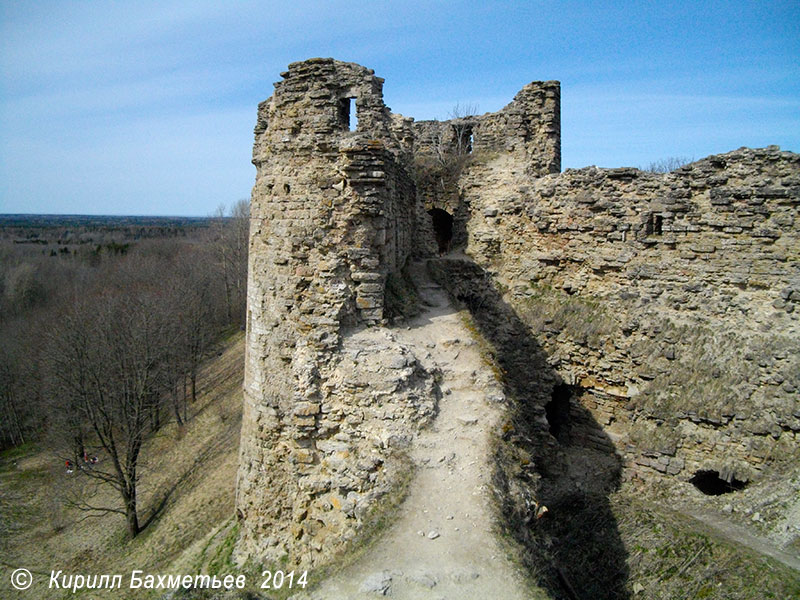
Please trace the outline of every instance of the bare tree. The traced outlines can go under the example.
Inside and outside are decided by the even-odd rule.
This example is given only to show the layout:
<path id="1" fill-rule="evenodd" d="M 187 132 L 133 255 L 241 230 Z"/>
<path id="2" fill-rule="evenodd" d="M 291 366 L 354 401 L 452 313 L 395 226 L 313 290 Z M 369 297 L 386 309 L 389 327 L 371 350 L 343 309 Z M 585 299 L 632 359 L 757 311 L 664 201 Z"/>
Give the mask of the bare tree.
<path id="1" fill-rule="evenodd" d="M 207 262 L 194 255 L 180 257 L 175 269 L 175 281 L 171 312 L 176 320 L 177 329 L 175 341 L 176 345 L 176 373 L 181 377 L 179 382 L 176 378 L 174 392 L 186 377 L 189 381 L 192 402 L 197 400 L 197 377 L 200 364 L 211 344 L 219 327 L 220 319 L 219 311 L 220 301 L 219 294 L 215 292 L 215 281 L 213 275 L 207 268 Z M 174 406 L 176 418 L 180 423 L 180 406 Z M 173 396 L 178 401 L 178 393 Z"/>
<path id="2" fill-rule="evenodd" d="M 462 167 L 466 158 L 472 152 L 472 130 L 474 126 L 474 117 L 477 113 L 477 106 L 470 104 L 462 105 L 457 103 L 450 112 L 448 121 L 443 122 L 435 121 L 431 122 L 430 135 L 429 141 L 431 150 L 438 167 L 444 172 L 449 173 L 456 171 Z"/>
<path id="3" fill-rule="evenodd" d="M 418 160 L 417 175 L 422 187 L 430 193 L 446 197 L 453 193 L 453 187 L 472 152 L 474 119 L 478 107 L 470 104 L 464 105 L 456 104 L 449 115 L 450 119 L 444 122 L 433 121 L 429 123 L 428 153 L 423 153 Z"/>
<path id="4" fill-rule="evenodd" d="M 449 153 L 454 157 L 462 159 L 472 152 L 472 132 L 474 124 L 474 118 L 477 114 L 478 110 L 478 105 L 469 103 L 464 105 L 457 103 L 449 114 L 450 118 L 454 142 Z"/>
<path id="5" fill-rule="evenodd" d="M 674 156 L 651 162 L 647 167 L 639 169 L 640 170 L 653 173 L 667 173 L 687 164 L 691 163 L 695 159 L 682 156 Z"/>
<path id="6" fill-rule="evenodd" d="M 86 439 L 89 433 L 89 426 L 84 417 L 85 404 L 89 401 L 91 370 L 91 336 L 93 332 L 87 319 L 89 309 L 81 307 L 60 317 L 59 324 L 49 335 L 50 346 L 48 351 L 49 401 L 47 408 L 51 441 L 63 459 L 67 459 L 78 465 L 86 453 Z"/>
<path id="7" fill-rule="evenodd" d="M 112 486 L 121 494 L 122 508 L 93 506 L 83 502 L 78 508 L 116 512 L 125 515 L 129 536 L 134 537 L 141 531 L 137 503 L 137 486 L 139 479 L 139 460 L 153 409 L 159 410 L 164 393 L 165 369 L 169 368 L 169 342 L 173 334 L 154 295 L 145 290 L 125 288 L 121 290 L 106 289 L 90 301 L 84 302 L 62 319 L 61 325 L 53 334 L 51 351 L 52 369 L 67 410 L 74 414 L 70 416 L 87 429 L 107 455 L 108 460 L 93 466 L 82 464 L 82 457 L 76 457 L 76 462 L 87 476 Z"/>
<path id="8" fill-rule="evenodd" d="M 243 320 L 246 291 L 246 268 L 249 224 L 247 200 L 238 202 L 214 230 L 216 244 L 209 244 L 207 238 L 141 239 L 131 246 L 112 240 L 86 256 L 49 252 L 37 248 L 0 246 L 0 446 L 17 445 L 40 436 L 43 430 L 58 455 L 81 468 L 75 487 L 89 493 L 93 485 L 109 485 L 118 491 L 120 502 L 107 502 L 110 506 L 92 506 L 92 493 L 76 499 L 76 505 L 92 514 L 96 510 L 117 512 L 124 515 L 132 538 L 142 529 L 138 511 L 137 488 L 142 468 L 141 458 L 147 437 L 164 423 L 170 409 L 179 425 L 186 421 L 188 397 L 196 398 L 199 366 L 220 330 L 234 320 Z M 99 454 L 99 464 L 84 461 L 84 457 Z"/>
<path id="9" fill-rule="evenodd" d="M 214 214 L 215 222 L 213 227 L 214 245 L 218 265 L 221 271 L 227 305 L 227 309 L 229 322 L 243 325 L 246 301 L 247 260 L 249 241 L 249 201 L 244 198 L 234 203 L 227 217 L 225 208 L 222 204 Z"/>
<path id="10" fill-rule="evenodd" d="M 24 421 L 24 398 L 22 392 L 24 384 L 24 376 L 20 369 L 18 348 L 12 348 L 4 344 L 0 349 L 0 447 L 24 444 L 26 440 Z"/>

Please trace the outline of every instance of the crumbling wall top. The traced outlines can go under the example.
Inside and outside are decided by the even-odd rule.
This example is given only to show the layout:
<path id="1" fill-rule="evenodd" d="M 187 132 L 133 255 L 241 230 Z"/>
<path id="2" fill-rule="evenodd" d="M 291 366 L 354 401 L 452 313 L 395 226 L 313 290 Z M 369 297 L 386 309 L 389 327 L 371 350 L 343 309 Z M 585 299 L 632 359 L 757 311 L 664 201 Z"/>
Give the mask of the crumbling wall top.
<path id="1" fill-rule="evenodd" d="M 499 111 L 480 115 L 465 114 L 446 121 L 427 120 L 414 123 L 416 138 L 415 152 L 419 155 L 440 158 L 444 154 L 456 155 L 473 153 L 488 156 L 498 153 L 513 155 L 529 176 L 540 176 L 561 171 L 560 118 L 560 81 L 531 81 L 521 89 L 511 102 Z"/>
<path id="2" fill-rule="evenodd" d="M 287 71 L 280 73 L 283 79 L 274 84 L 275 91 L 272 97 L 259 105 L 256 129 L 256 149 L 262 152 L 254 154 L 253 162 L 258 165 L 264 157 L 263 150 L 268 148 L 271 153 L 282 150 L 316 152 L 336 151 L 340 143 L 353 144 L 353 137 L 380 141 L 385 146 L 396 151 L 401 150 L 392 133 L 398 125 L 383 101 L 383 79 L 374 75 L 374 71 L 358 64 L 339 61 L 329 58 L 313 58 L 306 61 L 291 63 Z"/>

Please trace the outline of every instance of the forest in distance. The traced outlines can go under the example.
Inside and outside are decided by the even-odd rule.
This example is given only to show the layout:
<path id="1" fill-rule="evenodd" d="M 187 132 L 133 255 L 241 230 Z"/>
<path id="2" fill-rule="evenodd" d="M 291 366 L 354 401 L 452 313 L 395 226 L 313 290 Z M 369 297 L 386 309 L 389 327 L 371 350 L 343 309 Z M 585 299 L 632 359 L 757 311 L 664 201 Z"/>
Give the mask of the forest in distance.
<path id="1" fill-rule="evenodd" d="M 45 448 L 69 470 L 73 469 L 102 485 L 109 485 L 119 493 L 119 504 L 112 510 L 125 516 L 130 537 L 142 530 L 137 503 L 138 463 L 145 439 L 171 420 L 181 426 L 190 415 L 187 406 L 195 398 L 198 367 L 221 337 L 244 326 L 246 292 L 249 203 L 243 199 L 209 217 L 138 217 L 61 215 L 0 215 L 0 451 L 33 443 Z M 87 466 L 98 454 L 104 459 L 98 465 Z"/>

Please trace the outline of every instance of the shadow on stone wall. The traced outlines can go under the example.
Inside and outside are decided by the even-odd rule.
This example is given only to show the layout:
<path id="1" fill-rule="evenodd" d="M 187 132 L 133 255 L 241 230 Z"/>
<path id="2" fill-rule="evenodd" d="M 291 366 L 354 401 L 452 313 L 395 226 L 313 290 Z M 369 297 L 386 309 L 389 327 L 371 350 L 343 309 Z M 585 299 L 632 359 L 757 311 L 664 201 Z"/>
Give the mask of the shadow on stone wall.
<path id="1" fill-rule="evenodd" d="M 512 307 L 504 301 L 491 276 L 472 261 L 445 259 L 428 261 L 431 274 L 471 316 L 472 325 L 487 343 L 502 376 L 511 416 L 498 434 L 502 441 L 497 444 L 494 480 L 504 527 L 525 549 L 524 560 L 537 583 L 557 599 L 629 599 L 627 556 L 610 503 L 610 496 L 619 486 L 621 478 L 621 460 L 601 426 L 580 403 L 581 389 L 564 381 L 548 362 L 548 356 Z"/>

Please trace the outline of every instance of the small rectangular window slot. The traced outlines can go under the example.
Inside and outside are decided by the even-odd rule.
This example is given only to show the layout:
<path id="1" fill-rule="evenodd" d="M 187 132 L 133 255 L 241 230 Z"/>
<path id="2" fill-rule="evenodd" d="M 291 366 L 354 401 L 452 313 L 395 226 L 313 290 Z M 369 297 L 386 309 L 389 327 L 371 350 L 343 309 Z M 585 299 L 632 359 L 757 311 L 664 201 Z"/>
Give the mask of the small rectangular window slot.
<path id="1" fill-rule="evenodd" d="M 358 124 L 356 97 L 346 97 L 339 100 L 339 119 L 342 128 L 348 131 L 356 131 Z"/>
<path id="2" fill-rule="evenodd" d="M 659 236 L 663 234 L 663 216 L 651 213 L 648 217 L 647 222 L 645 226 L 645 235 L 657 235 Z"/>

